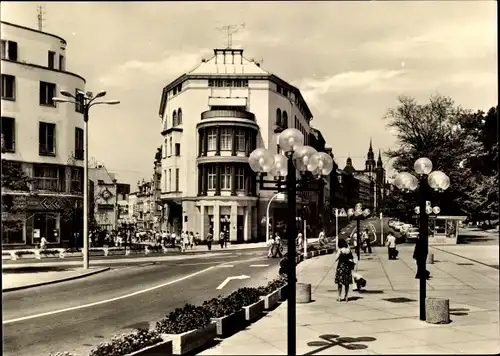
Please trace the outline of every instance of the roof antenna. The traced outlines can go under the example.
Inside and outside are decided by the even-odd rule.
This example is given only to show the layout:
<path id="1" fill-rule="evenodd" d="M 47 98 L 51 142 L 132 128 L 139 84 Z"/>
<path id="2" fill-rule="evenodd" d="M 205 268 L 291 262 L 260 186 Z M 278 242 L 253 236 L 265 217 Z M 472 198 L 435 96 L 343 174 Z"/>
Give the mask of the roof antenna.
<path id="1" fill-rule="evenodd" d="M 226 49 L 230 49 L 232 46 L 232 35 L 238 32 L 240 28 L 245 28 L 245 23 L 241 23 L 243 24 L 235 25 L 229 25 L 218 27 L 216 28 L 219 30 L 223 31 L 227 31 L 227 45 Z"/>
<path id="2" fill-rule="evenodd" d="M 44 13 L 44 9 L 43 5 L 38 5 L 37 8 L 38 29 L 39 31 L 43 31 L 43 26 L 44 16 L 43 18 Z"/>

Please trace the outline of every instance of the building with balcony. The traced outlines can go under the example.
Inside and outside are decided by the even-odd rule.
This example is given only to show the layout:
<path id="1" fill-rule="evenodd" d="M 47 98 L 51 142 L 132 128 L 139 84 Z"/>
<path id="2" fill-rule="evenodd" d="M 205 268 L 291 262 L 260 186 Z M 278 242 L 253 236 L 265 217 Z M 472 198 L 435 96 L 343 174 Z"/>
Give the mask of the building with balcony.
<path id="1" fill-rule="evenodd" d="M 125 217 L 128 213 L 128 202 L 130 191 L 130 184 L 119 183 L 114 173 L 111 173 L 102 165 L 98 165 L 89 169 L 89 180 L 93 182 L 93 195 L 92 199 L 94 208 L 93 213 L 96 227 L 105 230 L 110 231 L 118 228 L 120 216 Z"/>
<path id="2" fill-rule="evenodd" d="M 49 240 L 49 246 L 62 246 L 70 244 L 72 233 L 82 230 L 83 160 L 84 156 L 83 145 L 84 126 L 82 109 L 79 105 L 57 104 L 52 99 L 62 89 L 72 92 L 85 89 L 85 78 L 66 70 L 67 42 L 58 36 L 22 26 L 1 21 L 1 112 L 2 174 L 2 242 L 4 248 L 14 248 L 38 245 L 42 236 Z"/>
<path id="3" fill-rule="evenodd" d="M 163 137 L 161 188 L 162 210 L 166 228 L 171 231 L 198 231 L 203 239 L 210 230 L 217 239 L 221 231 L 225 231 L 231 242 L 245 242 L 265 238 L 266 206 L 274 192 L 259 190 L 255 176 L 248 164 L 248 156 L 255 148 L 262 147 L 278 152 L 278 136 L 285 128 L 294 127 L 304 133 L 306 145 L 310 143 L 312 115 L 299 90 L 278 77 L 262 69 L 259 64 L 244 57 L 242 49 L 215 49 L 212 59 L 204 60 L 194 69 L 176 79 L 163 89 L 159 112 L 162 123 L 161 133 Z M 286 209 L 279 209 L 284 203 L 276 202 L 273 206 L 273 225 L 279 225 L 277 221 L 286 221 Z"/>

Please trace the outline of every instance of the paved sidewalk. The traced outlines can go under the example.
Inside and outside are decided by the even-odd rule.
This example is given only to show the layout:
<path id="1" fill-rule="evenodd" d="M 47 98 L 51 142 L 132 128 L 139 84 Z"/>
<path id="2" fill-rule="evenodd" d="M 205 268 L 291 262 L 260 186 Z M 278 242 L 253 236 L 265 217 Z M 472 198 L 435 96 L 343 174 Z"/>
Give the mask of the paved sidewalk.
<path id="1" fill-rule="evenodd" d="M 350 292 L 350 302 L 337 302 L 337 288 L 333 281 L 333 255 L 320 256 L 305 261 L 298 265 L 298 282 L 312 283 L 312 304 L 297 304 L 297 354 L 323 355 L 344 354 L 452 354 L 466 353 L 471 354 L 498 353 L 500 348 L 499 311 L 499 276 L 497 270 L 448 253 L 431 248 L 437 263 L 428 266 L 433 278 L 428 281 L 428 296 L 449 298 L 452 323 L 445 325 L 435 325 L 420 321 L 418 317 L 418 282 L 415 278 L 415 263 L 412 258 L 413 246 L 400 246 L 400 260 L 388 261 L 386 248 L 375 248 L 372 255 L 362 255 L 358 272 L 367 279 L 366 292 Z M 201 353 L 205 355 L 227 354 L 256 355 L 286 354 L 287 348 L 286 317 L 287 307 L 285 302 L 248 328 L 225 340 L 216 346 Z M 467 253 L 467 245 L 463 251 Z"/>
<path id="2" fill-rule="evenodd" d="M 23 289 L 49 284 L 61 282 L 85 277 L 106 271 L 110 269 L 109 267 L 100 268 L 94 267 L 87 270 L 80 268 L 71 268 L 63 270 L 53 271 L 55 270 L 49 270 L 45 272 L 36 271 L 36 273 L 2 273 L 2 292 L 5 292 Z"/>

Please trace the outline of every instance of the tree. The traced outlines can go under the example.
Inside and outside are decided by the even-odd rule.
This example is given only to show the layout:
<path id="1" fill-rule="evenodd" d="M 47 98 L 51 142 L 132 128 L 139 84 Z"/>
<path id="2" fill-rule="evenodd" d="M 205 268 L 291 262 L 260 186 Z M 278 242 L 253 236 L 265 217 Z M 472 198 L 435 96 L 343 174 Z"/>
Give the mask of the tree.
<path id="1" fill-rule="evenodd" d="M 399 147 L 386 152 L 387 156 L 394 159 L 394 168 L 398 171 L 413 171 L 413 165 L 416 159 L 423 157 L 429 158 L 433 164 L 433 170 L 440 170 L 444 172 L 450 177 L 451 183 L 450 188 L 443 194 L 436 197 L 443 212 L 454 214 L 463 212 L 473 216 L 484 209 L 485 201 L 490 201 L 491 197 L 485 200 L 487 193 L 484 189 L 478 188 L 485 182 L 483 174 L 475 168 L 476 157 L 483 157 L 486 151 L 483 125 L 484 115 L 480 112 L 473 113 L 456 105 L 451 98 L 436 95 L 431 97 L 427 104 L 419 104 L 414 98 L 403 96 L 398 98 L 399 102 L 396 108 L 389 109 L 385 117 L 388 122 L 387 126 L 395 131 Z"/>

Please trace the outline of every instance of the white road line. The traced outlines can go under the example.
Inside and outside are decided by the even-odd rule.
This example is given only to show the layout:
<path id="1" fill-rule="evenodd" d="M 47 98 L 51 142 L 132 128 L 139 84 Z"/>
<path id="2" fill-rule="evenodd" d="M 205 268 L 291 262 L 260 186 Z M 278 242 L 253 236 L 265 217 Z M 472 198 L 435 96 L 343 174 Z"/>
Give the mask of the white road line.
<path id="1" fill-rule="evenodd" d="M 101 301 L 78 306 L 37 314 L 9 320 L 3 321 L 3 325 L 10 324 L 31 319 L 52 315 L 69 311 L 77 310 L 90 307 L 104 304 L 112 302 L 130 297 L 141 294 L 164 287 L 187 279 L 206 272 L 215 268 L 215 265 L 202 270 L 180 278 L 152 287 L 125 295 Z"/>
<path id="2" fill-rule="evenodd" d="M 230 268 L 235 266 L 231 264 L 223 264 L 225 265 L 220 265 L 217 267 L 222 268 Z"/>
<path id="3" fill-rule="evenodd" d="M 267 267 L 270 265 L 268 264 L 253 264 L 248 267 Z"/>

